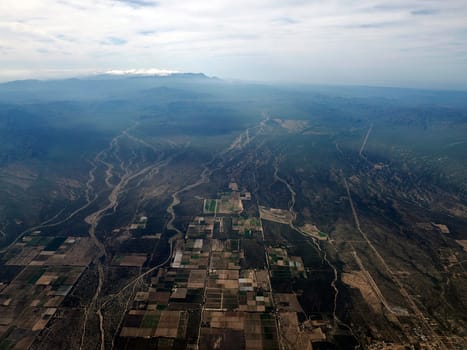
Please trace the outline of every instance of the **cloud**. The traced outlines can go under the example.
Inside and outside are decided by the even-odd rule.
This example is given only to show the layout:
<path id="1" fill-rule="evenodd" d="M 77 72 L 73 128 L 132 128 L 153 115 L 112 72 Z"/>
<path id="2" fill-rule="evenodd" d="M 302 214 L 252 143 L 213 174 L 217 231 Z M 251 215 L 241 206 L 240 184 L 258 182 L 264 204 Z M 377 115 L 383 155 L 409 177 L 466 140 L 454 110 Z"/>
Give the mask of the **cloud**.
<path id="1" fill-rule="evenodd" d="M 138 32 L 140 34 L 145 36 L 148 35 L 152 35 L 157 33 L 157 31 L 155 30 L 142 30 Z"/>
<path id="2" fill-rule="evenodd" d="M 72 37 L 62 34 L 59 34 L 55 36 L 56 39 L 63 40 L 69 42 L 76 42 L 76 39 Z"/>
<path id="3" fill-rule="evenodd" d="M 401 21 L 384 21 L 369 23 L 365 23 L 353 24 L 348 27 L 351 28 L 372 29 L 376 29 L 390 27 L 394 27 L 399 26 L 405 23 L 407 23 L 407 21 L 399 20 Z"/>
<path id="4" fill-rule="evenodd" d="M 149 67 L 167 67 L 174 70 L 203 72 L 214 76 L 261 80 L 281 80 L 307 82 L 380 84 L 393 83 L 395 79 L 415 81 L 439 81 L 448 84 L 461 82 L 461 76 L 467 76 L 467 55 L 465 23 L 467 16 L 467 2 L 453 0 L 420 2 L 416 0 L 339 0 L 329 1 L 307 0 L 161 0 L 40 0 L 1 0 L 0 5 L 2 16 L 0 23 L 1 50 L 0 63 L 2 74 L 10 76 L 16 72 L 62 72 L 105 71 L 112 67 L 127 69 L 145 69 Z M 442 74 L 438 67 L 442 67 L 450 74 Z M 459 77 L 457 82 L 450 80 L 444 77 Z"/>
<path id="5" fill-rule="evenodd" d="M 439 11 L 432 9 L 419 9 L 415 10 L 412 10 L 411 13 L 412 15 L 417 16 L 425 16 L 434 15 L 438 13 Z"/>
<path id="6" fill-rule="evenodd" d="M 159 69 L 155 68 L 152 68 L 148 69 L 138 69 L 116 70 L 109 70 L 104 72 L 104 74 L 113 75 L 129 75 L 150 76 L 168 76 L 174 74 L 180 73 L 179 71 L 173 70 Z"/>
<path id="7" fill-rule="evenodd" d="M 299 23 L 299 21 L 293 18 L 287 17 L 279 17 L 274 20 L 278 23 L 287 24 L 295 24 Z"/>
<path id="8" fill-rule="evenodd" d="M 118 2 L 123 3 L 129 6 L 134 7 L 154 7 L 159 5 L 158 2 L 154 1 L 144 0 L 115 0 Z"/>
<path id="9" fill-rule="evenodd" d="M 116 45 L 118 46 L 123 45 L 127 43 L 127 40 L 122 38 L 116 37 L 108 37 L 104 40 L 100 42 L 104 45 Z"/>

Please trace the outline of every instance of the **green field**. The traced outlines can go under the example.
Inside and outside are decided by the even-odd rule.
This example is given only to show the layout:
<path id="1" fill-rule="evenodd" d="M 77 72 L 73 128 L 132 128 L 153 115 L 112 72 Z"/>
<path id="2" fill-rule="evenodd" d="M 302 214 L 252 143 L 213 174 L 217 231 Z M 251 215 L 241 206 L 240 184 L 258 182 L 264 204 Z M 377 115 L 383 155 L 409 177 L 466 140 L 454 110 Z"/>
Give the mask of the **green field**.
<path id="1" fill-rule="evenodd" d="M 214 213 L 216 209 L 217 203 L 217 201 L 213 199 L 206 199 L 205 202 L 204 209 L 205 213 Z"/>

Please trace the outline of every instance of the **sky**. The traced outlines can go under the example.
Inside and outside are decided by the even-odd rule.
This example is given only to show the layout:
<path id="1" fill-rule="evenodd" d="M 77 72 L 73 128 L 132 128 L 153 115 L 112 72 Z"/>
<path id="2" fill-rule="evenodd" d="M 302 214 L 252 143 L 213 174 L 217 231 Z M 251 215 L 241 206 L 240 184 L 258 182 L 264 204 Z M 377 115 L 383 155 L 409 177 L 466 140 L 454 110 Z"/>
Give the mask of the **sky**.
<path id="1" fill-rule="evenodd" d="M 167 72 L 202 72 L 208 75 L 228 79 L 273 82 L 291 82 L 315 84 L 342 84 L 467 89 L 467 0 L 461 0 L 235 0 L 0 0 L 0 81 L 34 78 L 51 78 L 77 76 L 112 71 L 136 70 L 140 72 L 157 69 Z"/>

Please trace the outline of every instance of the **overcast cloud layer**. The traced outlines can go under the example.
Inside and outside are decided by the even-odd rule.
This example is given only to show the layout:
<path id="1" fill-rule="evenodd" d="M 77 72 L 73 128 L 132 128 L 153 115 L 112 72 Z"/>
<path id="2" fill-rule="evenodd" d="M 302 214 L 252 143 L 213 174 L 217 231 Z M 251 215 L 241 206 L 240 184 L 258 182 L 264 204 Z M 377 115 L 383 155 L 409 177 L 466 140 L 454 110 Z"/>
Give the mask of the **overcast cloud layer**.
<path id="1" fill-rule="evenodd" d="M 111 70 L 149 69 L 153 68 L 186 72 L 200 72 L 225 78 L 314 83 L 467 88 L 467 0 L 426 1 L 406 0 L 385 1 L 371 0 L 268 0 L 193 0 L 187 1 L 169 0 L 0 0 L 0 80 L 65 76 L 71 76 Z"/>

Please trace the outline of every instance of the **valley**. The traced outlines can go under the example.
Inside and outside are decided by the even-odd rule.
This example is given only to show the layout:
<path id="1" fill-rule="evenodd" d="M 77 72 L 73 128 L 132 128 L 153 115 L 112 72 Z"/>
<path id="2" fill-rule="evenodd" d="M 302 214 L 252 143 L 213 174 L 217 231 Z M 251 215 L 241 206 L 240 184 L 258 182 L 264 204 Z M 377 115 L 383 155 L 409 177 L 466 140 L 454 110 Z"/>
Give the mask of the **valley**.
<path id="1" fill-rule="evenodd" d="M 83 127 L 81 141 L 69 140 L 60 156 L 52 139 L 44 139 L 44 155 L 28 156 L 28 151 L 18 149 L 17 159 L 4 160 L 0 168 L 1 216 L 0 287 L 0 349 L 357 349 L 463 349 L 466 345 L 465 294 L 467 290 L 466 265 L 467 215 L 466 187 L 461 177 L 467 175 L 460 140 L 467 129 L 464 108 L 446 107 L 455 117 L 440 114 L 427 131 L 419 121 L 426 118 L 425 110 L 402 122 L 396 115 L 406 115 L 404 104 L 376 111 L 372 100 L 328 96 L 318 92 L 307 92 L 304 97 L 283 89 L 286 101 L 267 97 L 259 87 L 230 86 L 204 77 L 199 80 L 141 79 L 140 92 L 151 88 L 151 98 L 99 97 L 99 102 L 121 98 L 119 112 L 104 110 L 94 137 Z M 53 126 L 48 133 L 61 133 L 59 126 L 42 114 L 29 123 L 47 121 Z M 95 108 L 96 101 L 77 101 L 83 110 Z M 227 100 L 222 89 L 235 89 L 236 99 Z M 1 132 L 16 133 L 12 123 Z M 422 139 L 431 139 L 431 146 L 422 147 Z M 30 169 L 28 173 L 12 171 L 21 167 Z M 3 106 L 2 117 L 12 108 Z M 438 145 L 433 154 L 425 149 Z M 25 101 L 21 108 L 32 108 Z M 45 100 L 43 109 L 51 108 Z"/>

